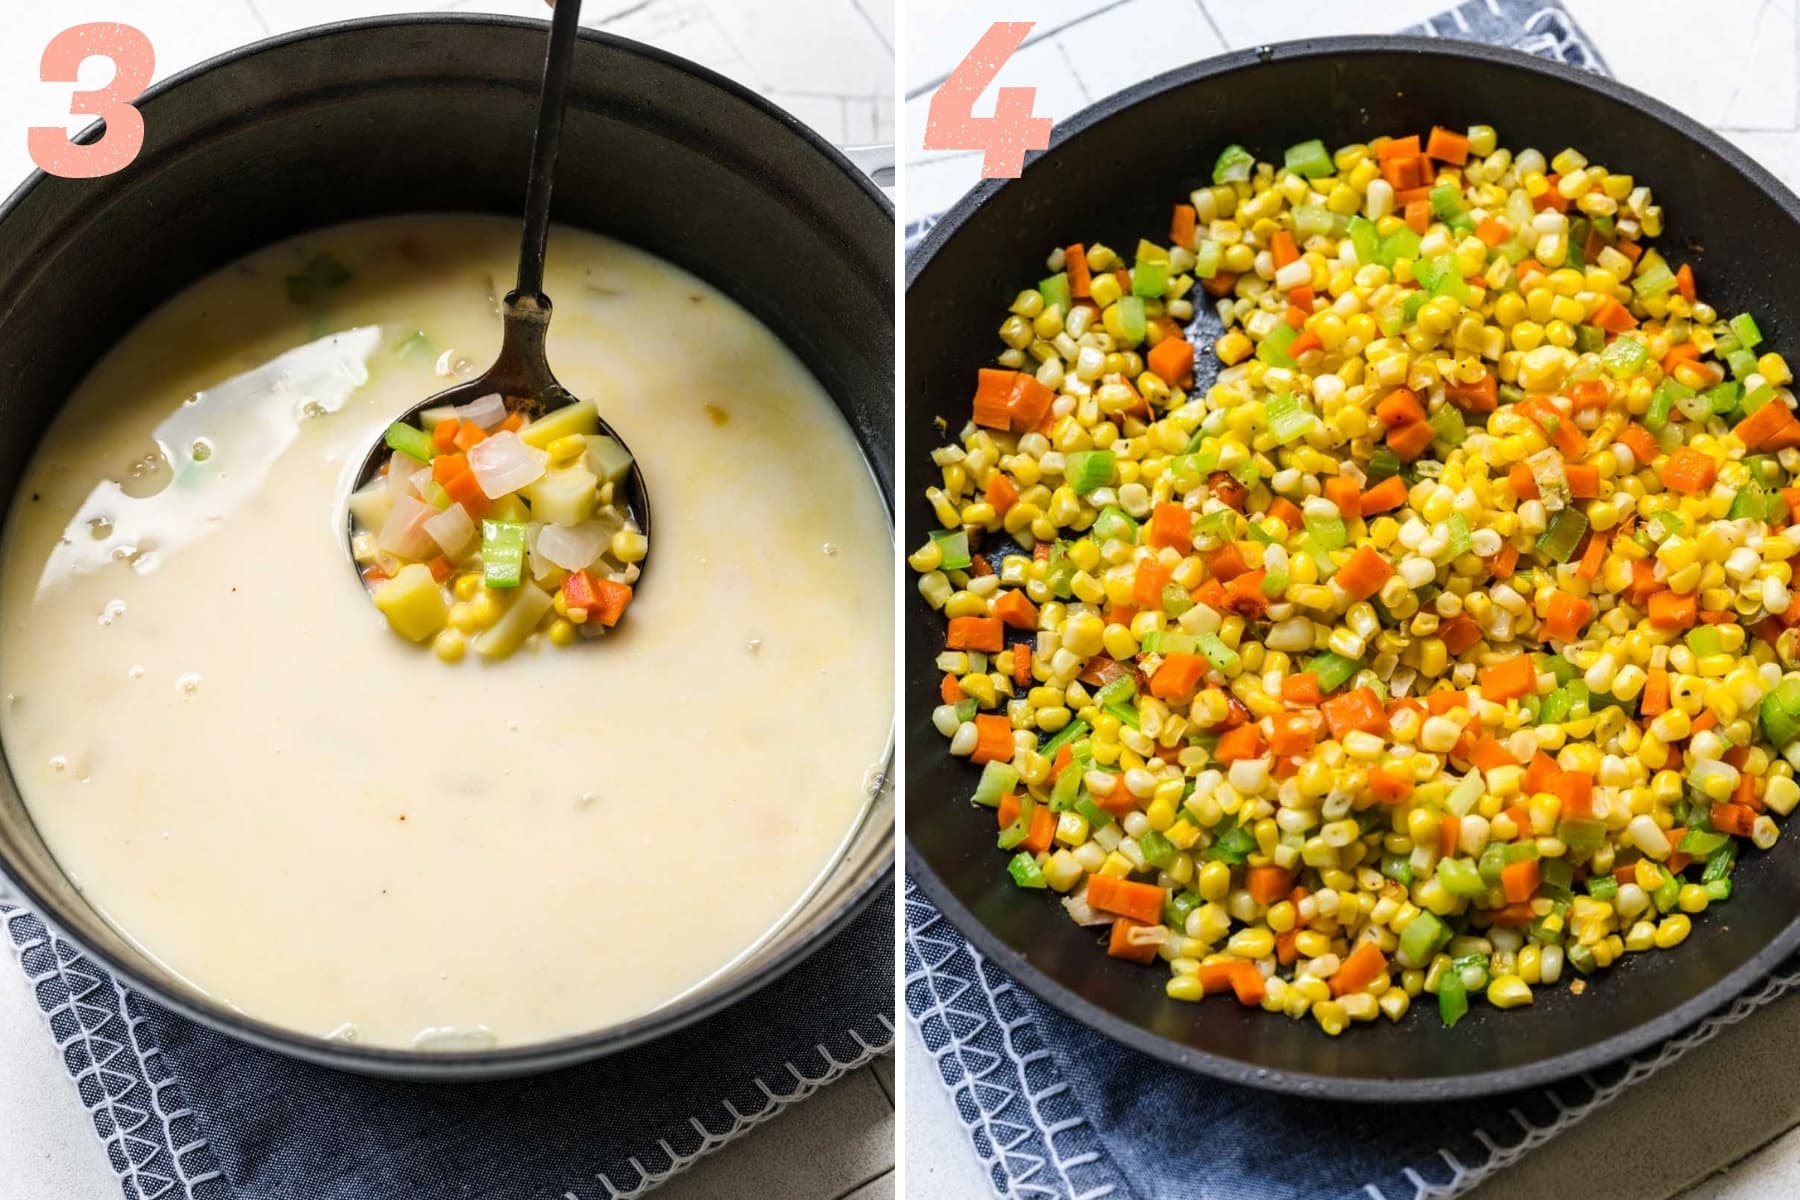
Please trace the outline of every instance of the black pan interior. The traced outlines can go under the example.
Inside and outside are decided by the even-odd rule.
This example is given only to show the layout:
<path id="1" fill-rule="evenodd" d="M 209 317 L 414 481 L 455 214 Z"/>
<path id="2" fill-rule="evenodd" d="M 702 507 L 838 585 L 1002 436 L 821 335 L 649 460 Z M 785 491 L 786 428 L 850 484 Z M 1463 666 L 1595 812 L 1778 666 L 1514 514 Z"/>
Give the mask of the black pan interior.
<path id="1" fill-rule="evenodd" d="M 968 417 L 976 367 L 993 364 L 997 327 L 1019 285 L 1042 277 L 1049 247 L 1097 239 L 1119 248 L 1166 236 L 1171 205 L 1204 181 L 1220 148 L 1234 140 L 1279 163 L 1283 147 L 1316 136 L 1335 146 L 1380 135 L 1493 124 L 1505 146 L 1555 152 L 1568 145 L 1651 186 L 1666 213 L 1665 253 L 1693 264 L 1703 292 L 1725 314 L 1752 309 L 1773 345 L 1791 351 L 1800 329 L 1800 296 L 1780 272 L 1800 257 L 1800 201 L 1719 138 L 1626 88 L 1506 51 L 1427 39 L 1367 38 L 1297 43 L 1179 69 L 1072 119 L 1016 182 L 984 184 L 937 227 L 909 266 L 903 520 L 909 548 L 935 523 L 920 495 L 937 477 L 926 451 L 943 440 L 934 417 L 958 430 Z M 1533 1008 L 1503 1013 L 1481 1003 L 1452 1032 L 1441 1029 L 1428 996 L 1398 1025 L 1383 1021 L 1328 1039 L 1314 1026 L 1216 1001 L 1194 1006 L 1163 997 L 1163 972 L 1107 958 L 1094 933 L 1073 926 L 1051 899 L 1014 888 L 995 847 L 992 817 L 967 806 L 976 771 L 949 756 L 929 720 L 939 684 L 931 662 L 943 643 L 943 620 L 908 595 L 903 716 L 907 753 L 909 865 L 925 890 L 963 932 L 1033 990 L 1108 1035 L 1175 1063 L 1258 1086 L 1347 1098 L 1424 1099 L 1499 1090 L 1576 1073 L 1666 1035 L 1728 999 L 1800 942 L 1800 849 L 1790 834 L 1769 854 L 1748 853 L 1738 869 L 1736 898 L 1698 919 L 1693 936 L 1676 952 L 1639 955 L 1589 981 L 1585 996 L 1543 987 Z"/>
<path id="2" fill-rule="evenodd" d="M 97 181 L 33 177 L 0 213 L 0 519 L 42 431 L 89 368 L 145 314 L 186 285 L 252 250 L 302 232 L 364 217 L 426 211 L 521 213 L 548 23 L 491 17 L 425 16 L 360 21 L 304 32 L 230 54 L 154 88 L 141 104 L 148 136 L 137 163 Z M 712 73 L 649 48 L 585 30 L 575 50 L 552 219 L 608 234 L 656 253 L 720 287 L 774 330 L 821 381 L 851 427 L 891 508 L 893 452 L 893 221 L 881 193 L 798 121 Z M 847 850 L 844 869 L 820 888 L 787 931 L 745 965 L 732 981 L 604 1034 L 462 1058 L 336 1047 L 239 1020 L 230 1031 L 340 1066 L 418 1074 L 504 1073 L 590 1057 L 689 1021 L 788 967 L 872 897 L 886 878 L 886 827 L 873 819 Z M 8 772 L 0 772 L 0 858 L 39 911 L 113 966 L 201 1018 L 221 1022 L 220 1012 L 98 919 L 34 834 Z M 194 779 L 195 786 L 246 787 L 255 781 Z"/>

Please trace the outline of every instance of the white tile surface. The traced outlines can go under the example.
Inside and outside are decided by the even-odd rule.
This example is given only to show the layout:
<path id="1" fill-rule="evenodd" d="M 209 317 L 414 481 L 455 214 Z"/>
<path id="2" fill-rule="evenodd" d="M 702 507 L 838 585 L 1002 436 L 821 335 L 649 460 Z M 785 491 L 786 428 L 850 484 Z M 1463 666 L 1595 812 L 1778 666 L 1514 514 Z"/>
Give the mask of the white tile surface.
<path id="1" fill-rule="evenodd" d="M 1521 1200 L 1576 1193 L 1594 1200 L 1783 1200 L 1800 1195 L 1800 1038 L 1800 999 L 1791 999 L 1735 1028 L 1476 1191 L 1471 1200 Z M 912 0 L 908 7 L 909 46 L 926 46 L 924 57 L 910 55 L 904 74 L 908 93 L 906 211 L 909 220 L 945 209 L 979 177 L 979 154 L 948 156 L 923 151 L 918 142 L 928 90 L 964 54 L 990 20 L 1036 18 L 1072 51 L 1073 78 L 1026 78 L 1008 71 L 1002 81 L 1040 86 L 1039 111 L 1060 119 L 1079 107 L 1082 93 L 1098 98 L 1163 69 L 1217 52 L 1220 37 L 1232 48 L 1297 37 L 1393 31 L 1448 10 L 1452 0 L 1356 0 L 1304 5 L 1252 0 L 1059 0 L 995 8 L 935 0 Z M 1791 186 L 1800 185 L 1800 26 L 1795 0 L 1717 0 L 1702 7 L 1687 0 L 1563 0 L 1621 79 L 1720 129 Z M 955 1111 L 911 1026 L 906 1030 L 907 1194 L 917 1200 L 992 1195 Z"/>
<path id="2" fill-rule="evenodd" d="M 582 22 L 682 54 L 768 95 L 836 142 L 866 143 L 893 140 L 894 17 L 891 0 L 585 0 Z M 82 128 L 91 118 L 67 118 L 69 88 L 38 83 L 38 57 L 51 36 L 74 23 L 124 19 L 142 29 L 157 51 L 157 80 L 213 55 L 275 33 L 355 16 L 445 9 L 545 17 L 543 0 L 114 0 L 14 0 L 0 16 L 0 195 L 30 172 L 23 129 L 38 124 Z M 736 1200 L 752 1193 L 791 1200 L 877 1200 L 892 1195 L 894 1157 L 892 1062 L 851 1075 L 700 1164 L 656 1193 L 672 1200 Z M 120 1194 L 16 966 L 0 951 L 0 1200 L 116 1200 Z M 82 86 L 100 86 L 110 70 L 97 60 L 83 68 Z"/>
<path id="3" fill-rule="evenodd" d="M 50 1036 L 41 1019 L 22 973 L 16 968 L 8 948 L 0 950 L 0 1200 L 118 1200 L 119 1190 Z"/>
<path id="4" fill-rule="evenodd" d="M 707 65 L 772 98 L 837 142 L 892 142 L 894 135 L 894 0 L 584 0 L 583 24 L 655 45 Z M 56 32 L 78 23 L 123 19 L 143 30 L 156 50 L 157 80 L 228 49 L 274 34 L 358 16 L 448 10 L 544 18 L 549 10 L 544 0 L 130 0 L 13 0 L 0 17 L 0 194 L 7 192 L 31 170 L 22 130 L 33 125 L 62 125 L 74 131 L 92 120 L 67 116 L 69 87 L 39 83 L 38 61 L 44 46 Z M 101 85 L 111 70 L 96 59 L 83 67 L 82 84 Z"/>

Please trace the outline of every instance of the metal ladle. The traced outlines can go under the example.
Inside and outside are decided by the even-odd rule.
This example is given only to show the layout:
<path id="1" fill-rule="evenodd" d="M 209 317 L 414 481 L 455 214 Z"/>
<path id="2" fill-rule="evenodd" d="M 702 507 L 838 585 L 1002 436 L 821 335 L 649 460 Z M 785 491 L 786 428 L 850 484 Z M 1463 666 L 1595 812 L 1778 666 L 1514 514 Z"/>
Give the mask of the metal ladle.
<path id="1" fill-rule="evenodd" d="M 431 395 L 397 419 L 415 424 L 423 410 L 464 404 L 498 392 L 509 410 L 532 420 L 578 401 L 557 381 L 546 358 L 546 338 L 553 305 L 542 289 L 550 216 L 551 193 L 566 102 L 566 91 L 578 29 L 580 0 L 559 0 L 553 14 L 525 205 L 521 250 L 516 287 L 503 300 L 503 340 L 497 359 L 481 376 Z M 634 455 L 629 472 L 615 487 L 614 503 L 625 509 L 647 539 L 650 532 L 650 511 L 643 473 Z M 388 446 L 379 440 L 369 451 L 358 477 L 358 487 L 374 480 L 389 456 Z M 601 417 L 598 429 L 630 453 L 622 436 Z"/>

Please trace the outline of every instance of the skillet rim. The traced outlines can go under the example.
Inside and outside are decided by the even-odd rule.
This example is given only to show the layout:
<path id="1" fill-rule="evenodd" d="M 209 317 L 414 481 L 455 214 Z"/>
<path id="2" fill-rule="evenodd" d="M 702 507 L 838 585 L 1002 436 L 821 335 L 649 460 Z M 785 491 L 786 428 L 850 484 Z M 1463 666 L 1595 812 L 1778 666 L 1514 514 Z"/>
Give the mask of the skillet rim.
<path id="1" fill-rule="evenodd" d="M 1096 1004 L 1042 970 L 992 932 L 955 895 L 915 847 L 909 830 L 905 842 L 907 873 L 937 909 L 976 948 L 1032 994 L 1076 1022 L 1134 1050 L 1182 1069 L 1244 1086 L 1319 1100 L 1398 1102 L 1428 1102 L 1471 1098 L 1546 1084 L 1605 1066 L 1686 1029 L 1733 1000 L 1800 946 L 1800 910 L 1774 939 L 1690 1000 L 1632 1028 L 1576 1050 L 1523 1066 L 1424 1079 L 1390 1076 L 1340 1076 L 1260 1067 L 1157 1034 Z M 1141 81 L 1056 123 L 1048 149 L 1027 154 L 1026 167 L 1141 101 L 1181 87 L 1271 63 L 1377 54 L 1418 54 L 1508 68 L 1589 90 L 1633 109 L 1716 154 L 1800 226 L 1800 198 L 1733 143 L 1666 104 L 1608 77 L 1500 46 L 1415 35 L 1351 35 L 1271 43 L 1200 60 Z M 1019 180 L 985 179 L 964 195 L 930 229 L 905 264 L 908 298 L 926 268 L 989 197 Z M 904 598 L 917 621 L 916 598 Z"/>

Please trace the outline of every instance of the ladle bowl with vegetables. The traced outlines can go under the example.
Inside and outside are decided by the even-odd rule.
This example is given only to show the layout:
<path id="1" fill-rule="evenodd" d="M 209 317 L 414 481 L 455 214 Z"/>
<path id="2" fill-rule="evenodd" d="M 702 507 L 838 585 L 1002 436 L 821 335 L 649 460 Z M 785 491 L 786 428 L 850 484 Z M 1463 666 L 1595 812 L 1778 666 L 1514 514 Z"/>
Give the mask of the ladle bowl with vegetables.
<path id="1" fill-rule="evenodd" d="M 580 0 L 562 0 L 553 18 L 527 193 L 517 288 L 503 300 L 504 338 L 496 362 L 479 377 L 440 392 L 392 424 L 366 460 L 349 505 L 351 555 L 377 607 L 397 635 L 426 644 L 448 663 L 461 660 L 470 644 L 484 658 L 505 658 L 541 627 L 551 644 L 566 646 L 604 633 L 623 617 L 648 552 L 649 510 L 643 475 L 620 436 L 601 419 L 594 401 L 574 398 L 555 378 L 544 351 L 552 304 L 542 290 L 553 178 L 579 16 Z"/>

